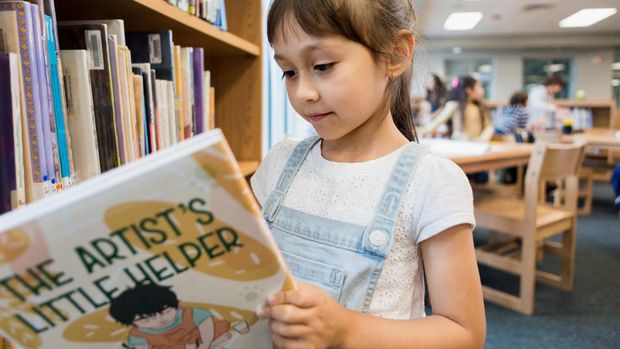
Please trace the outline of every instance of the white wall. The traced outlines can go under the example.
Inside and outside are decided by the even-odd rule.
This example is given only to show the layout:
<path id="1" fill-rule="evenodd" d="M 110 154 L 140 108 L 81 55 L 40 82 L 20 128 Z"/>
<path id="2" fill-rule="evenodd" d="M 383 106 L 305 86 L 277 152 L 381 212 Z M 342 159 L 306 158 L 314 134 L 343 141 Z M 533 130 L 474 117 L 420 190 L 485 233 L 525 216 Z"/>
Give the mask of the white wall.
<path id="1" fill-rule="evenodd" d="M 425 48 L 425 52 L 416 55 L 416 71 L 430 71 L 445 76 L 444 63 L 445 59 L 458 59 L 487 58 L 493 61 L 495 73 L 490 92 L 490 100 L 504 100 L 509 98 L 512 93 L 523 88 L 523 59 L 530 58 L 571 58 L 571 83 L 570 98 L 574 98 L 576 89 L 586 90 L 586 99 L 608 99 L 612 98 L 610 82 L 612 78 L 612 71 L 611 66 L 613 58 L 613 48 L 594 48 L 586 50 L 564 50 L 555 52 L 547 50 L 518 50 L 512 51 L 488 50 L 468 51 L 466 48 L 464 53 L 458 55 L 442 52 L 433 52 L 432 48 Z M 417 95 L 418 91 L 414 88 L 413 93 Z"/>

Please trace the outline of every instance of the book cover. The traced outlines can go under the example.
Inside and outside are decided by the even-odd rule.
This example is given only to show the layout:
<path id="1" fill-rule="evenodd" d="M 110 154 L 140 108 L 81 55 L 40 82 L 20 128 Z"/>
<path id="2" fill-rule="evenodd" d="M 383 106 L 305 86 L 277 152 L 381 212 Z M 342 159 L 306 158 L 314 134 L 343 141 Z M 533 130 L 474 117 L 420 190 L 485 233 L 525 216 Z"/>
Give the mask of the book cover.
<path id="1" fill-rule="evenodd" d="M 89 63 L 95 110 L 95 116 L 100 163 L 102 172 L 118 167 L 120 162 L 112 95 L 110 66 L 109 59 L 109 51 L 107 43 L 107 26 L 103 24 L 64 24 L 59 21 L 58 28 L 61 50 L 84 49 L 89 52 Z"/>
<path id="2" fill-rule="evenodd" d="M 193 53 L 193 79 L 194 101 L 194 127 L 193 134 L 199 134 L 205 131 L 203 115 L 204 111 L 203 87 L 204 55 L 204 48 L 194 48 Z"/>
<path id="3" fill-rule="evenodd" d="M 124 19 L 97 19 L 95 20 L 87 20 L 67 21 L 63 21 L 63 23 L 68 24 L 105 24 L 107 28 L 108 35 L 116 35 L 118 45 L 126 45 Z"/>
<path id="4" fill-rule="evenodd" d="M 0 214 L 25 205 L 25 194 L 23 152 L 21 121 L 22 116 L 19 93 L 19 65 L 18 56 L 13 53 L 0 53 L 0 126 L 0 172 Z"/>
<path id="5" fill-rule="evenodd" d="M 22 129 L 24 144 L 24 162 L 26 186 L 26 202 L 31 202 L 44 196 L 45 188 L 45 182 L 47 178 L 47 163 L 43 129 L 43 121 L 40 105 L 38 73 L 37 69 L 33 68 L 32 62 L 36 61 L 35 46 L 35 39 L 33 31 L 31 14 L 28 10 L 29 4 L 21 2 L 8 2 L 2 1 L 0 5 L 0 35 L 3 39 L 3 51 L 17 54 L 19 58 L 19 68 L 21 77 L 20 84 L 20 105 L 22 112 Z"/>
<path id="6" fill-rule="evenodd" d="M 152 68 L 156 70 L 158 79 L 174 81 L 174 72 L 173 35 L 171 30 L 164 30 L 157 32 L 127 32 L 125 36 L 126 44 L 131 52 L 131 58 L 133 63 L 150 63 Z"/>
<path id="7" fill-rule="evenodd" d="M 264 320 L 259 320 L 254 313 L 270 294 L 293 287 L 293 282 L 250 190 L 221 132 L 214 130 L 110 172 L 25 208 L 0 216 L 2 265 L 0 271 L 4 318 L 0 325 L 0 333 L 24 348 L 61 348 L 65 349 L 116 348 L 139 346 L 173 348 L 200 343 L 209 348 L 271 348 L 271 338 Z"/>
<path id="8" fill-rule="evenodd" d="M 62 50 L 60 53 L 63 71 L 69 131 L 72 140 L 74 160 L 77 180 L 80 183 L 101 173 L 101 168 L 99 162 L 97 136 L 94 112 L 94 108 L 88 61 L 88 52 L 84 50 Z"/>

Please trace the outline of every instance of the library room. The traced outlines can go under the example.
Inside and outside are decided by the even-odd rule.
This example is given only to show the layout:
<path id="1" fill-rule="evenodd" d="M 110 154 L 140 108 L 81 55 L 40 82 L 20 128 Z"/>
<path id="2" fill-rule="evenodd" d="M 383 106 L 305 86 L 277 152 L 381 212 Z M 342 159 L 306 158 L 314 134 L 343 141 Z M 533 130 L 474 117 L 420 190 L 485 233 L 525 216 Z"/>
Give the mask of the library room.
<path id="1" fill-rule="evenodd" d="M 0 349 L 135 349 L 540 348 L 617 348 L 620 337 L 620 97 L 620 0 L 0 0 Z"/>

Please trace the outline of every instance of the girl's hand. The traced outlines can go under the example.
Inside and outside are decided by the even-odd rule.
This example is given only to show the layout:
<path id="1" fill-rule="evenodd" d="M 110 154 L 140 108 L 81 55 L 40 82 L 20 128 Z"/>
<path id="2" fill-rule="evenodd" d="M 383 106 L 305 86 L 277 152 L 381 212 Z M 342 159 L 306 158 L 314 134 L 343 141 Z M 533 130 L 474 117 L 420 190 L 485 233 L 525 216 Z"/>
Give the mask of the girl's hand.
<path id="1" fill-rule="evenodd" d="M 345 337 L 348 322 L 347 318 L 350 311 L 343 307 L 322 289 L 308 284 L 297 283 L 298 289 L 291 291 L 282 291 L 270 297 L 266 306 L 259 310 L 257 314 L 261 318 L 269 318 L 269 327 L 273 335 L 273 341 L 281 349 L 295 349 L 299 348 L 310 349 L 319 349 L 337 347 L 341 345 Z"/>

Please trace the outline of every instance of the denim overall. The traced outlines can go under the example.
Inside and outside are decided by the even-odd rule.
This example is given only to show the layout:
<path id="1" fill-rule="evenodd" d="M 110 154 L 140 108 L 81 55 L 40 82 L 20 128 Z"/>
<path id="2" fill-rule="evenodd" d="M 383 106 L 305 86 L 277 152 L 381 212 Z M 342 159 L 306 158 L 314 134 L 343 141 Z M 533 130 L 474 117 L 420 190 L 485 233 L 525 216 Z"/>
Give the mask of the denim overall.
<path id="1" fill-rule="evenodd" d="M 284 200 L 297 172 L 311 150 L 319 141 L 319 137 L 311 137 L 298 144 L 288 161 L 273 191 L 268 197 L 263 208 L 263 214 L 295 279 L 322 288 L 347 308 L 362 312 L 367 312 L 386 258 L 392 245 L 394 224 L 399 210 L 403 191 L 416 169 L 420 158 L 426 153 L 426 149 L 415 143 L 410 143 L 400 154 L 379 204 L 369 225 L 363 226 L 308 214 L 282 206 Z"/>

